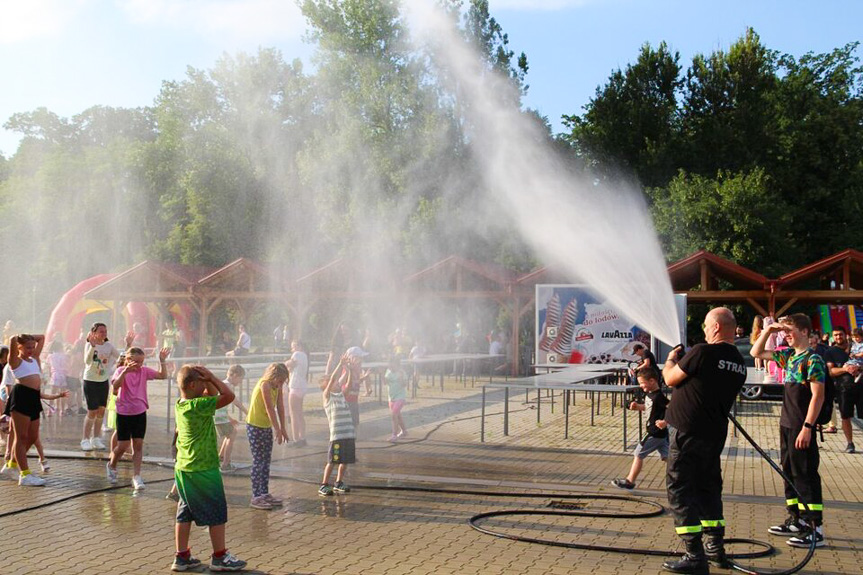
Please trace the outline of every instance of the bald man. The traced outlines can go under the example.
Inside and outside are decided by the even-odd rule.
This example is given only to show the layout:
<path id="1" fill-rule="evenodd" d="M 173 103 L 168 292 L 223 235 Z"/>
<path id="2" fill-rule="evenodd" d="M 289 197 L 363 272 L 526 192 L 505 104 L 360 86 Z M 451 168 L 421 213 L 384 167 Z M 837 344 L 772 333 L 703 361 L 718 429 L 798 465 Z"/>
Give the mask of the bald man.
<path id="1" fill-rule="evenodd" d="M 736 321 L 730 309 L 720 307 L 712 310 L 706 315 L 703 326 L 706 343 L 696 345 L 681 359 L 677 348 L 670 353 L 662 371 L 666 384 L 675 389 L 666 413 L 670 441 L 666 481 L 668 498 L 677 533 L 685 543 L 686 553 L 681 560 L 664 562 L 663 568 L 674 573 L 709 574 L 708 562 L 726 569 L 729 565 L 724 548 L 725 523 L 721 499 L 722 483 L 720 456 L 727 436 L 729 412 L 746 378 L 746 367 L 742 356 L 734 344 Z"/>

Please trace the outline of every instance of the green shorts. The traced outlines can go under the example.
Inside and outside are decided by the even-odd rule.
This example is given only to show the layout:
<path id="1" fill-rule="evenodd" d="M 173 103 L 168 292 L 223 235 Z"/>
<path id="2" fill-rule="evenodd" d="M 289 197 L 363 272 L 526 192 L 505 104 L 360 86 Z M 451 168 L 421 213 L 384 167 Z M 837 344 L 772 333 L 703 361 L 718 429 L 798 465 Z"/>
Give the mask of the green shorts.
<path id="1" fill-rule="evenodd" d="M 225 524 L 227 520 L 227 506 L 221 472 L 217 469 L 191 472 L 175 470 L 175 478 L 180 498 L 177 510 L 176 523 L 182 523 L 194 522 L 199 526 L 211 526 Z"/>

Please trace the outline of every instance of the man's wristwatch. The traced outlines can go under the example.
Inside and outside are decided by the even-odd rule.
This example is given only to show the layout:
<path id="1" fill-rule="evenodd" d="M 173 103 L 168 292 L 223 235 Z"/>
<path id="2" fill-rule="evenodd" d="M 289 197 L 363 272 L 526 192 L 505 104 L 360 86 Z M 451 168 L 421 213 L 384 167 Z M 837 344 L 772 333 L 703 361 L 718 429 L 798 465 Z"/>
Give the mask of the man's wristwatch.
<path id="1" fill-rule="evenodd" d="M 803 427 L 808 429 L 813 430 L 815 429 L 815 425 L 804 421 L 803 426 Z"/>

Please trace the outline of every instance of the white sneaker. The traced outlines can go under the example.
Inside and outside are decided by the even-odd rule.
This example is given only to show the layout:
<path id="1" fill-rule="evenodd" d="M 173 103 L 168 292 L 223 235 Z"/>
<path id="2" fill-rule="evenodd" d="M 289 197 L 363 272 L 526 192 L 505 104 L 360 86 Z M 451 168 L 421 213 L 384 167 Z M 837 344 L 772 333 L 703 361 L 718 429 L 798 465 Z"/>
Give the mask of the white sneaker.
<path id="1" fill-rule="evenodd" d="M 44 460 L 40 460 L 40 466 L 43 473 L 49 471 L 51 467 L 49 461 L 48 463 L 47 459 L 42 459 Z"/>
<path id="2" fill-rule="evenodd" d="M 0 478 L 9 479 L 16 481 L 18 481 L 19 477 L 19 469 L 16 467 L 8 467 L 7 465 L 3 465 L 0 469 Z"/>
<path id="3" fill-rule="evenodd" d="M 94 448 L 90 439 L 86 438 L 81 440 L 80 444 L 81 450 L 86 451 L 92 451 Z"/>
<path id="4" fill-rule="evenodd" d="M 92 449 L 97 450 L 106 450 L 107 448 L 106 446 L 100 437 L 93 437 L 91 442 L 92 448 Z"/>
<path id="5" fill-rule="evenodd" d="M 108 481 L 112 484 L 116 484 L 118 481 L 118 473 L 116 469 L 112 469 L 109 463 L 106 463 L 106 477 Z"/>
<path id="6" fill-rule="evenodd" d="M 27 475 L 22 475 L 19 479 L 18 486 L 43 486 L 47 483 L 45 480 L 31 473 Z"/>
<path id="7" fill-rule="evenodd" d="M 140 475 L 135 475 L 137 476 L 133 476 L 132 483 L 134 489 L 137 490 L 141 490 L 145 489 L 145 484 L 142 479 Z"/>

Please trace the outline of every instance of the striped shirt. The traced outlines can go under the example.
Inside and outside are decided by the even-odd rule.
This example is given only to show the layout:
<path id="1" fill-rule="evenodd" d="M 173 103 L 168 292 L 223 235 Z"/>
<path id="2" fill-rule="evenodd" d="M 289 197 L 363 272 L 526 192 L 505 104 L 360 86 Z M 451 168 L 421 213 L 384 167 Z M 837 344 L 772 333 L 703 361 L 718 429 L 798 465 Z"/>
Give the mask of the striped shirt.
<path id="1" fill-rule="evenodd" d="M 343 393 L 335 392 L 330 392 L 328 396 L 324 400 L 324 407 L 329 424 L 330 432 L 330 441 L 355 438 L 356 435 L 351 414 Z"/>

